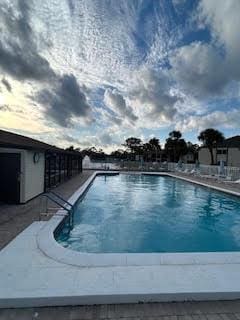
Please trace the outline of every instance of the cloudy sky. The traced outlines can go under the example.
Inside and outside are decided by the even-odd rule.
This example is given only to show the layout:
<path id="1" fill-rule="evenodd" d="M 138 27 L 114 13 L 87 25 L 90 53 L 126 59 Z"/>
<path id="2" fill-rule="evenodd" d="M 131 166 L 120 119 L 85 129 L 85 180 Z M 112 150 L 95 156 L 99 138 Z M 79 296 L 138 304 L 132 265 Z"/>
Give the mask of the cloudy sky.
<path id="1" fill-rule="evenodd" d="M 219 128 L 227 137 L 240 133 L 240 17 L 240 0 L 40 0 L 0 0 L 0 128 L 16 132 L 64 147 L 71 145 L 82 148 L 92 145 L 103 148 L 108 151 L 119 145 L 129 136 L 137 136 L 145 140 L 156 135 L 163 143 L 169 131 L 175 129 L 181 130 L 187 140 L 195 141 L 199 131 L 208 127 Z"/>

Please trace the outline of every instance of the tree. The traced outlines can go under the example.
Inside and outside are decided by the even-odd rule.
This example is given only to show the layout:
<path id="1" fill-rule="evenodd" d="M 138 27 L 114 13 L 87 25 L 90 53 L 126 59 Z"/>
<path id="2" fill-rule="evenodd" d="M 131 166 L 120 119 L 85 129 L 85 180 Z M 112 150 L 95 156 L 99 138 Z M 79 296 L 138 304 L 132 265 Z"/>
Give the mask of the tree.
<path id="1" fill-rule="evenodd" d="M 154 137 L 149 140 L 149 142 L 145 143 L 144 146 L 144 154 L 145 154 L 148 161 L 149 157 L 152 161 L 152 155 L 154 155 L 154 158 L 156 162 L 159 155 L 160 155 L 161 147 L 159 139 L 158 139 Z"/>
<path id="2" fill-rule="evenodd" d="M 172 131 L 169 133 L 169 137 L 173 140 L 178 140 L 182 137 L 182 133 L 179 131 L 173 130 L 175 131 Z"/>
<path id="3" fill-rule="evenodd" d="M 81 151 L 79 147 L 78 148 L 74 148 L 73 144 L 72 146 L 71 146 L 67 148 L 64 149 L 67 151 L 76 152 L 80 152 Z"/>
<path id="4" fill-rule="evenodd" d="M 141 139 L 133 137 L 129 137 L 131 138 L 126 139 L 124 144 L 122 145 L 124 146 L 130 151 L 132 155 L 141 155 L 143 152 L 143 145 Z"/>
<path id="5" fill-rule="evenodd" d="M 96 160 L 102 160 L 102 161 L 106 159 L 106 155 L 103 151 L 102 149 L 97 150 L 95 147 L 92 147 L 85 149 L 81 151 L 83 158 L 86 155 L 90 157 L 91 159 Z"/>
<path id="6" fill-rule="evenodd" d="M 188 141 L 187 144 L 187 153 L 189 153 L 193 154 L 193 161 L 195 162 L 198 158 L 198 153 L 199 145 L 197 144 L 193 144 L 192 142 Z"/>
<path id="7" fill-rule="evenodd" d="M 67 151 L 74 151 L 74 146 L 71 146 L 65 149 Z"/>
<path id="8" fill-rule="evenodd" d="M 219 131 L 215 129 L 211 128 L 201 131 L 198 137 L 199 141 L 201 141 L 205 147 L 207 147 L 210 153 L 211 159 L 211 165 L 215 164 L 214 163 L 214 161 L 213 148 L 216 147 L 217 149 L 217 145 L 222 142 L 224 141 L 224 135 Z"/>
<path id="9" fill-rule="evenodd" d="M 165 148 L 165 150 L 167 154 L 169 160 L 175 162 L 179 161 L 180 158 L 187 153 L 188 150 L 187 145 L 185 140 L 181 138 L 182 136 L 181 132 L 179 131 L 173 131 L 169 133 L 169 138 L 166 139 Z"/>
<path id="10" fill-rule="evenodd" d="M 115 159 L 117 159 L 126 160 L 128 155 L 128 154 L 125 150 L 119 149 L 116 150 L 111 152 L 110 156 Z"/>
<path id="11" fill-rule="evenodd" d="M 149 144 L 155 146 L 156 146 L 156 147 L 161 149 L 160 143 L 159 139 L 158 139 L 154 137 L 155 138 L 151 138 L 149 141 Z"/>

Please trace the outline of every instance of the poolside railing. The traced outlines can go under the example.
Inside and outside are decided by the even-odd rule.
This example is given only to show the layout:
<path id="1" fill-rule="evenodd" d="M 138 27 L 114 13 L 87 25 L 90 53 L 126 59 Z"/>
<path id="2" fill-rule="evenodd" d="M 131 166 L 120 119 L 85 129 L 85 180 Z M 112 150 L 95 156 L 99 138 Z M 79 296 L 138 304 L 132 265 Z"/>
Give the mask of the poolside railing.
<path id="1" fill-rule="evenodd" d="M 235 180 L 240 179 L 240 167 L 224 166 L 220 171 L 220 166 L 214 165 L 207 165 L 199 164 L 196 170 L 196 164 L 188 164 L 182 163 L 181 166 L 177 163 L 169 162 L 151 162 L 129 161 L 102 162 L 89 162 L 87 166 L 84 166 L 84 169 L 101 170 L 107 170 L 130 171 L 157 171 L 155 172 L 162 171 L 170 171 L 174 172 L 175 171 L 188 173 L 196 171 L 201 175 L 208 176 L 219 176 L 219 175 L 227 177 L 231 180 Z"/>
<path id="2" fill-rule="evenodd" d="M 196 164 L 187 164 L 183 163 L 180 165 L 177 163 L 170 163 L 169 161 L 168 166 L 168 170 L 171 171 L 190 172 L 195 170 L 197 172 L 201 175 L 206 176 L 221 176 L 230 178 L 230 180 L 235 180 L 240 179 L 240 167 L 236 167 L 226 166 L 224 166 L 221 170 L 219 165 L 207 165 L 199 164 L 196 168 Z"/>
<path id="3" fill-rule="evenodd" d="M 167 163 L 154 162 L 150 162 L 130 161 L 119 161 L 117 162 L 91 162 L 86 165 L 83 166 L 83 169 L 104 170 L 113 170 L 132 171 L 164 171 L 168 170 L 167 165 Z"/>

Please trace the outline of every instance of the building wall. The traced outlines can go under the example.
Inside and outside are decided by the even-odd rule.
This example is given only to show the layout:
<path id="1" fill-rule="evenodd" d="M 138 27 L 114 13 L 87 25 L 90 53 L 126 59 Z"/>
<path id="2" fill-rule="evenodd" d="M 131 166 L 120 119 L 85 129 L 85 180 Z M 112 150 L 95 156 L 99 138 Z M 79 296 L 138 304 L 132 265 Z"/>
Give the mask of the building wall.
<path id="1" fill-rule="evenodd" d="M 193 163 L 194 161 L 194 154 L 190 153 L 188 153 L 182 157 L 182 161 L 185 163 Z"/>
<path id="2" fill-rule="evenodd" d="M 236 167 L 240 167 L 240 148 L 229 148 L 228 151 L 228 165 L 231 166 Z"/>
<path id="3" fill-rule="evenodd" d="M 25 202 L 31 199 L 40 194 L 44 191 L 44 181 L 45 161 L 45 157 L 44 153 L 39 153 L 39 161 L 36 163 L 34 163 L 34 157 L 35 151 L 27 151 L 27 149 L 24 153 L 24 191 L 23 202 Z"/>
<path id="4" fill-rule="evenodd" d="M 201 148 L 198 152 L 198 159 L 200 164 L 209 165 L 211 165 L 211 156 L 209 150 L 206 148 Z M 214 154 L 215 156 L 215 153 Z"/>
<path id="5" fill-rule="evenodd" d="M 31 199 L 40 194 L 44 191 L 44 181 L 45 161 L 45 157 L 44 153 L 39 153 L 40 157 L 38 162 L 34 164 L 33 158 L 35 152 L 21 149 L 9 148 L 0 148 L 0 152 L 5 153 L 19 153 L 21 156 L 21 163 L 20 186 L 20 203 L 24 203 Z"/>
<path id="6" fill-rule="evenodd" d="M 228 155 L 226 154 L 217 154 L 217 159 L 216 163 L 220 162 L 221 160 L 225 162 L 226 165 L 228 161 L 229 163 L 228 159 Z"/>
<path id="7" fill-rule="evenodd" d="M 240 167 L 240 148 L 228 148 L 227 150 L 227 154 L 216 154 L 216 149 L 213 150 L 214 158 L 214 162 L 215 160 L 217 164 L 220 160 L 223 160 L 226 164 L 227 166 Z M 199 151 L 198 155 L 199 157 L 199 163 L 202 164 L 207 165 L 211 165 L 211 158 L 209 150 L 206 148 L 201 148 Z M 218 148 L 219 151 L 221 148 Z M 226 149 L 227 148 L 222 148 L 222 149 Z"/>

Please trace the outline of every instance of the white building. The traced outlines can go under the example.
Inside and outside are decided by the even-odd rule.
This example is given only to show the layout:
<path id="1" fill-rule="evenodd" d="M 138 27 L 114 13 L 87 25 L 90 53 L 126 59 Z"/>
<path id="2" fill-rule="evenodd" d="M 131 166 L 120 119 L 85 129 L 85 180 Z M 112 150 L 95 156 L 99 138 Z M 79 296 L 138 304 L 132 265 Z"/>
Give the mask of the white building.
<path id="1" fill-rule="evenodd" d="M 88 169 L 91 168 L 91 160 L 89 156 L 87 155 L 85 155 L 82 161 L 82 165 L 84 169 Z"/>
<path id="2" fill-rule="evenodd" d="M 220 144 L 215 148 L 213 150 L 214 164 L 219 164 L 220 160 L 224 161 L 225 165 L 230 166 L 236 167 L 240 167 L 240 136 L 235 136 L 224 140 L 224 142 Z M 198 154 L 198 157 L 200 164 L 211 165 L 211 156 L 208 148 L 204 147 L 200 147 Z"/>
<path id="3" fill-rule="evenodd" d="M 0 131 L 0 202 L 13 203 L 24 203 L 64 181 L 74 175 L 82 171 L 82 158 L 80 152 L 67 151 L 33 139 L 13 133 L 1 130 Z"/>

